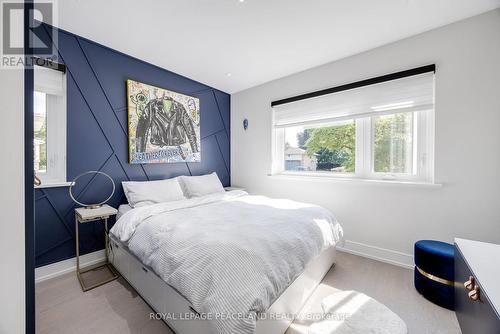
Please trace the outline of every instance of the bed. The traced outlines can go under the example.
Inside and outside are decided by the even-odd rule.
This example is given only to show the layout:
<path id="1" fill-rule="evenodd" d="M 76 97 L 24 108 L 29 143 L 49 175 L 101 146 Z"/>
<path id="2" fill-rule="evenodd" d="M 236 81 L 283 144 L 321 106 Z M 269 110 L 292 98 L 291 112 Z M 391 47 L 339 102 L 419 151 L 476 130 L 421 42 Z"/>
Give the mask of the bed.
<path id="1" fill-rule="evenodd" d="M 111 263 L 157 313 L 154 317 L 163 320 L 178 334 L 212 333 L 273 334 L 284 333 L 310 295 L 334 263 L 336 244 L 342 236 L 342 229 L 331 213 L 327 210 L 318 206 L 290 201 L 272 199 L 262 196 L 252 196 L 240 189 L 166 203 L 160 203 L 133 208 L 122 208 L 120 217 L 110 232 L 109 254 Z"/>

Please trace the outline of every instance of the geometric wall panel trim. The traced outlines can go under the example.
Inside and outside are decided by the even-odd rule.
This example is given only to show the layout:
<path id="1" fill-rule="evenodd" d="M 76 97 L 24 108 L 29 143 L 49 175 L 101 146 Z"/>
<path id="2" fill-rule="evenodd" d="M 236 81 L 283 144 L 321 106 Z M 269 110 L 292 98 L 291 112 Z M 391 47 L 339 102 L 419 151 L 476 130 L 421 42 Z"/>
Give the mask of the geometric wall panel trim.
<path id="1" fill-rule="evenodd" d="M 183 175 L 197 175 L 216 172 L 224 186 L 230 186 L 230 95 L 218 90 L 104 46 L 60 29 L 56 29 L 58 61 L 67 65 L 67 176 L 69 180 L 87 170 L 99 170 L 111 175 L 117 186 L 117 191 L 108 204 L 116 207 L 125 202 L 121 181 L 128 180 L 140 181 L 162 179 Z M 126 91 L 125 81 L 131 79 L 200 98 L 201 136 L 201 163 L 194 163 L 132 165 L 128 163 Z M 36 189 L 35 200 L 35 230 L 36 268 L 75 257 L 74 223 L 74 205 L 69 196 L 67 187 L 57 188 Z M 99 222 L 80 225 L 81 254 L 87 254 L 104 248 L 103 227 Z M 90 178 L 74 190 L 80 200 L 92 202 L 100 198 L 108 185 L 103 178 Z M 36 28 L 38 34 L 44 34 L 44 40 L 52 41 L 47 25 L 43 24 Z"/>

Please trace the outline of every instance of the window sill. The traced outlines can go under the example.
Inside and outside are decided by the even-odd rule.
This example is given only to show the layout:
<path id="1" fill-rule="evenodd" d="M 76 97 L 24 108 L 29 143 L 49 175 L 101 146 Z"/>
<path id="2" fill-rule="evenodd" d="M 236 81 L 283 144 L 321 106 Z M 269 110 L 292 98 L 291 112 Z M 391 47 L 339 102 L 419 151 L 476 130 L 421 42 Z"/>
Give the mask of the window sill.
<path id="1" fill-rule="evenodd" d="M 404 186 L 422 188 L 442 188 L 444 184 L 426 182 L 395 180 L 367 179 L 355 178 L 351 177 L 339 176 L 338 177 L 326 175 L 320 175 L 316 176 L 308 174 L 309 175 L 303 175 L 288 173 L 283 173 L 281 174 L 268 174 L 268 177 L 275 179 L 284 180 L 314 181 L 327 182 L 346 183 L 366 185 L 376 185 L 399 186 Z"/>
<path id="2" fill-rule="evenodd" d="M 42 183 L 42 184 L 38 186 L 34 186 L 35 189 L 49 188 L 62 187 L 69 187 L 74 183 L 72 182 L 50 182 L 48 183 Z"/>

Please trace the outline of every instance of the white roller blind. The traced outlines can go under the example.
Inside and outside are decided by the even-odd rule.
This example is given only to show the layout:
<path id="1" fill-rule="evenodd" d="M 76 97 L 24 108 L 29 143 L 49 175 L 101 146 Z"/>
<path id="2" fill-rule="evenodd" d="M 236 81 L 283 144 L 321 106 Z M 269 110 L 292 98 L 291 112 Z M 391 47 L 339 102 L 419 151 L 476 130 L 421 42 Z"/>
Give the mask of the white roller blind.
<path id="1" fill-rule="evenodd" d="M 339 120 L 357 118 L 397 112 L 409 112 L 433 109 L 434 105 L 434 72 L 417 75 L 330 94 L 280 105 L 274 107 L 274 127 L 283 127 L 295 125 L 309 125 L 339 121 Z"/>
<path id="2" fill-rule="evenodd" d="M 34 66 L 34 87 L 36 91 L 43 92 L 47 94 L 60 96 L 64 94 L 64 73 L 60 71 L 55 70 L 37 66 Z"/>

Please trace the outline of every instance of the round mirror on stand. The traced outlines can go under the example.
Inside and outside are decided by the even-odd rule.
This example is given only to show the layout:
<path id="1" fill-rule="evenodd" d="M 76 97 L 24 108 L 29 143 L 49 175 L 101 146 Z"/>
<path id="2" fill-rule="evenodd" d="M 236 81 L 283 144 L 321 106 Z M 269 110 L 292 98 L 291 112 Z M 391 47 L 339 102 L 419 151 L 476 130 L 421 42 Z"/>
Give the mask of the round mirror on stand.
<path id="1" fill-rule="evenodd" d="M 103 172 L 99 171 L 88 171 L 79 175 L 73 180 L 71 185 L 69 188 L 69 194 L 72 200 L 76 203 L 86 208 L 91 209 L 99 208 L 100 207 L 104 204 L 111 199 L 114 194 L 115 190 L 115 184 L 112 178 L 107 174 Z M 94 177 L 98 175 L 102 175 L 106 177 L 111 182 L 112 188 L 110 195 L 104 200 L 98 203 L 83 203 L 76 199 L 73 193 L 73 188 L 77 183 L 78 180 L 82 177 L 90 174 L 94 174 L 93 178 Z"/>

